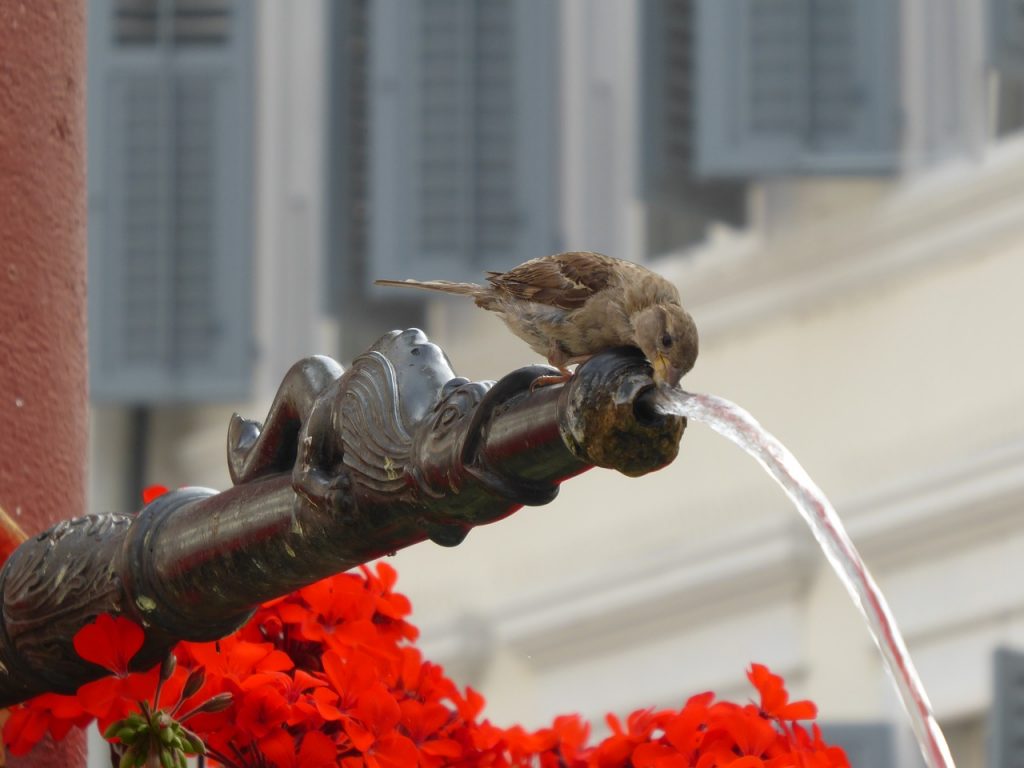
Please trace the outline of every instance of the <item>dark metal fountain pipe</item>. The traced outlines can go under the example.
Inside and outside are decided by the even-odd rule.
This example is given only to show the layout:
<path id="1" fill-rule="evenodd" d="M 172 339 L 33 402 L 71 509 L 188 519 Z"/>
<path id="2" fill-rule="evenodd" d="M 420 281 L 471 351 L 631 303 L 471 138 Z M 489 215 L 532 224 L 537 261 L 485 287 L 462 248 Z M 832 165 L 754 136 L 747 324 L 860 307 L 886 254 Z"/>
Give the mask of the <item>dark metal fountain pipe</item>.
<path id="1" fill-rule="evenodd" d="M 228 435 L 228 460 L 235 486 L 221 493 L 201 488 L 183 488 L 156 499 L 136 515 L 91 515 L 62 523 L 18 548 L 0 571 L 0 707 L 42 692 L 72 692 L 105 671 L 79 658 L 71 645 L 75 632 L 102 612 L 127 616 L 145 628 L 145 643 L 131 665 L 144 670 L 161 659 L 179 640 L 212 640 L 236 630 L 261 602 L 428 538 L 448 547 L 460 543 L 472 527 L 501 519 L 524 505 L 544 504 L 555 498 L 560 482 L 597 464 L 637 476 L 673 461 L 686 420 L 655 416 L 643 408 L 643 394 L 653 389 L 650 366 L 639 353 L 625 348 L 600 355 L 581 367 L 568 384 L 530 389 L 534 378 L 552 371 L 540 366 L 517 370 L 494 384 L 456 378 L 441 350 L 414 329 L 389 334 L 345 371 L 327 358 L 306 358 L 289 371 L 264 423 L 233 418 Z"/>

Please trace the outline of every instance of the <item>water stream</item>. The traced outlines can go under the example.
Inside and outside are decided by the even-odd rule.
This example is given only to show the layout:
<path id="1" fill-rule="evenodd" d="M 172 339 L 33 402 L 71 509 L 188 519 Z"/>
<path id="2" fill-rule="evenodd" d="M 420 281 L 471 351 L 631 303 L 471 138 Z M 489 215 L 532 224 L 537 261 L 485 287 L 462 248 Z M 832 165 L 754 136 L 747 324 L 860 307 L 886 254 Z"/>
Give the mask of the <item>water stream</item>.
<path id="1" fill-rule="evenodd" d="M 789 451 L 745 410 L 725 399 L 703 394 L 692 394 L 663 387 L 654 395 L 653 405 L 659 412 L 684 416 L 704 423 L 742 448 L 760 463 L 782 487 L 809 526 L 830 563 L 864 617 L 910 718 L 912 728 L 929 768 L 954 768 L 954 763 L 943 735 L 935 719 L 927 696 L 885 599 L 852 543 L 831 503 Z"/>

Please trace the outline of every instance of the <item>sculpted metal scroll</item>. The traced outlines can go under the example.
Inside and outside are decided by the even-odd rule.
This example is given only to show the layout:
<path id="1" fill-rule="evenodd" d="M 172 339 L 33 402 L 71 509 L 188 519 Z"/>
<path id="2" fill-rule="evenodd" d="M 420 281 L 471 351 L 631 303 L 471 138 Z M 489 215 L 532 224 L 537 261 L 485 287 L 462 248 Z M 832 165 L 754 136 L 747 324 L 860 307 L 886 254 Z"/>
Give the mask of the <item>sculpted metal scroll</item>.
<path id="1" fill-rule="evenodd" d="M 182 488 L 162 496 L 134 515 L 90 515 L 62 523 L 21 545 L 0 570 L 0 707 L 45 691 L 70 692 L 105 671 L 76 657 L 71 640 L 77 630 L 100 613 L 124 614 L 144 627 L 147 640 L 132 665 L 140 670 L 158 662 L 178 640 L 210 640 L 232 632 L 263 601 L 428 538 L 447 547 L 460 543 L 472 527 L 501 519 L 522 506 L 550 503 L 563 481 L 597 464 L 637 476 L 674 460 L 686 421 L 654 414 L 644 403 L 653 386 L 650 364 L 634 349 L 605 352 L 585 364 L 567 384 L 531 389 L 531 382 L 553 369 L 537 365 L 512 372 L 497 382 L 473 382 L 456 376 L 443 352 L 416 329 L 388 333 L 346 371 L 326 356 L 301 360 L 288 371 L 263 423 L 235 416 L 228 427 L 227 455 L 233 487 L 220 493 L 204 488 Z"/>

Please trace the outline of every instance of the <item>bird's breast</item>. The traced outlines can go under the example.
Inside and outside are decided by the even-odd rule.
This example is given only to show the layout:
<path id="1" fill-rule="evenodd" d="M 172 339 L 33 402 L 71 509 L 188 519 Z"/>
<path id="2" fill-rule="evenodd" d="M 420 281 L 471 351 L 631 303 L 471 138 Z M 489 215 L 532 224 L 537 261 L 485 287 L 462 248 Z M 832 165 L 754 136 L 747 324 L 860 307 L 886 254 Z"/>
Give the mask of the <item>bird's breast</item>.
<path id="1" fill-rule="evenodd" d="M 614 305 L 604 301 L 592 299 L 579 309 L 568 310 L 532 302 L 507 303 L 501 310 L 502 317 L 509 328 L 539 354 L 547 355 L 553 343 L 571 357 L 591 355 L 604 349 L 630 343 L 631 333 L 628 320 Z"/>
<path id="2" fill-rule="evenodd" d="M 552 341 L 560 343 L 567 323 L 567 311 L 558 308 L 532 302 L 504 302 L 499 310 L 499 314 L 511 331 L 526 342 L 537 353 L 546 356 L 549 352 Z"/>

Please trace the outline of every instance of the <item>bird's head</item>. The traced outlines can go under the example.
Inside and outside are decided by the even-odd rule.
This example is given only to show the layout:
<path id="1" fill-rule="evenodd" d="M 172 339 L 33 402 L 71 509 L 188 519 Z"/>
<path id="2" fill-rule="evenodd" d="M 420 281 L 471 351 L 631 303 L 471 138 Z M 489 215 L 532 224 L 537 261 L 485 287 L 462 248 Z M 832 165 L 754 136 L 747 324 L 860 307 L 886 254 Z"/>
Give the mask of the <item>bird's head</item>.
<path id="1" fill-rule="evenodd" d="M 693 367 L 698 353 L 698 333 L 692 317 L 679 304 L 669 303 L 646 307 L 635 314 L 632 319 L 635 342 L 654 367 L 654 381 L 659 384 L 666 383 L 673 387 L 677 385 L 681 377 Z"/>

